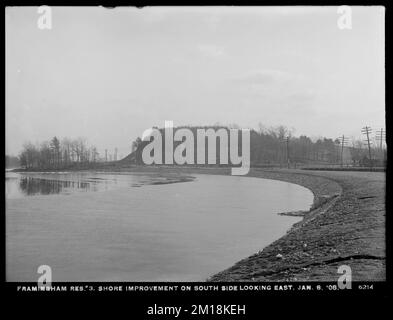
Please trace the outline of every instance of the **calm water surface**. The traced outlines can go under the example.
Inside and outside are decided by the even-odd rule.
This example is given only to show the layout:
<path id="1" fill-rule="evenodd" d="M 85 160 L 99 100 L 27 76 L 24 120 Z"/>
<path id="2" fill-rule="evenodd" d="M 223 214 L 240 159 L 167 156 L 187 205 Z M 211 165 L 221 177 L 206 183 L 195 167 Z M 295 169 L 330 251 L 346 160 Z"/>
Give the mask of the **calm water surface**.
<path id="1" fill-rule="evenodd" d="M 7 281 L 38 281 L 37 268 L 44 263 L 52 267 L 53 281 L 202 281 L 211 275 L 258 251 L 283 235 L 300 217 L 277 216 L 278 212 L 309 209 L 314 197 L 308 189 L 284 182 L 248 177 L 206 175 L 193 175 L 193 177 L 159 176 L 152 174 L 64 173 L 41 173 L 21 174 L 6 172 L 6 263 Z"/>

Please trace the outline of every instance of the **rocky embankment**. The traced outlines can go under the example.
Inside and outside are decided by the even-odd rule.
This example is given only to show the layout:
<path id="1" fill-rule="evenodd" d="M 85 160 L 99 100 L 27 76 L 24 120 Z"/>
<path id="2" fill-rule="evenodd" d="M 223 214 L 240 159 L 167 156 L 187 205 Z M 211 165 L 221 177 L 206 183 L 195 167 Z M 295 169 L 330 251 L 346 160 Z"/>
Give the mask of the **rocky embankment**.
<path id="1" fill-rule="evenodd" d="M 333 172 L 290 170 L 251 170 L 250 176 L 286 181 L 298 184 L 308 188 L 314 193 L 315 199 L 314 204 L 310 211 L 304 214 L 304 219 L 298 223 L 284 236 L 254 255 L 242 260 L 231 267 L 211 277 L 209 281 L 335 281 L 339 276 L 337 272 L 339 266 L 344 264 L 352 267 L 352 281 L 374 281 L 385 280 L 385 174 L 377 172 Z"/>

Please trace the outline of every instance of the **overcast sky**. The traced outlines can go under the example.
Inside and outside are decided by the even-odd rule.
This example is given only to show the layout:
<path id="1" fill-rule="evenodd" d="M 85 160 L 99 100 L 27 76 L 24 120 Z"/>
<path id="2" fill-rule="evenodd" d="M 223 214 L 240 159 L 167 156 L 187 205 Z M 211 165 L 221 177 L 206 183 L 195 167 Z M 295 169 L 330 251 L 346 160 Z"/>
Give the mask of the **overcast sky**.
<path id="1" fill-rule="evenodd" d="M 109 151 L 117 147 L 124 156 L 129 152 L 132 141 L 150 126 L 164 127 L 164 120 L 174 120 L 174 125 L 237 124 L 241 126 L 257 128 L 260 122 L 267 127 L 281 124 L 295 129 L 295 135 L 324 136 L 335 138 L 340 135 L 359 136 L 361 127 L 368 124 L 375 129 L 383 127 L 385 122 L 384 53 L 384 9 L 380 7 L 352 7 L 352 30 L 340 30 L 337 25 L 337 7 L 292 7 L 150 8 L 52 8 L 52 30 L 41 30 L 37 28 L 38 8 L 6 8 L 6 154 L 18 154 L 25 141 L 40 142 L 54 137 L 85 137 L 103 153 L 106 147 Z"/>

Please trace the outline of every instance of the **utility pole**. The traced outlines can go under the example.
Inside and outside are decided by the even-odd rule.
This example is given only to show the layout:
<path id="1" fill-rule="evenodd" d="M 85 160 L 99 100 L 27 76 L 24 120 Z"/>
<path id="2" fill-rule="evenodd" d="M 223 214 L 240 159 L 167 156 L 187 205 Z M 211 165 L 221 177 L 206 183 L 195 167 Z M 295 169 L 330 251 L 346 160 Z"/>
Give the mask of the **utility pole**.
<path id="1" fill-rule="evenodd" d="M 383 147 L 383 142 L 386 141 L 386 133 L 382 127 L 380 130 L 381 131 L 377 131 L 376 138 L 377 141 L 379 141 L 380 155 L 380 157 L 383 164 L 385 161 L 385 153 Z"/>
<path id="2" fill-rule="evenodd" d="M 335 163 L 339 163 L 340 161 L 340 149 L 341 149 L 340 147 L 341 143 L 340 138 L 336 138 L 335 145 L 337 146 L 336 151 L 337 149 Z"/>
<path id="3" fill-rule="evenodd" d="M 380 130 L 381 131 L 377 131 L 376 136 L 376 140 L 379 141 L 380 147 L 381 152 L 383 148 L 383 142 L 386 138 L 386 133 L 382 127 Z"/>
<path id="4" fill-rule="evenodd" d="M 282 140 L 279 141 L 286 143 L 286 155 L 287 167 L 288 169 L 290 168 L 290 164 L 289 147 L 289 141 L 290 137 L 288 135 L 285 139 L 284 137 Z M 282 160 L 280 162 L 280 167 L 281 169 L 281 164 Z"/>
<path id="5" fill-rule="evenodd" d="M 341 163 L 341 167 L 343 167 L 343 156 L 344 146 L 347 145 L 348 141 L 348 138 L 343 135 L 339 138 L 336 138 L 340 141 L 341 147 L 341 157 L 340 155 Z"/>
<path id="6" fill-rule="evenodd" d="M 289 138 L 290 140 L 289 136 L 287 136 L 286 141 L 286 145 L 287 163 L 288 169 L 290 168 L 290 164 L 289 149 Z"/>
<path id="7" fill-rule="evenodd" d="M 368 140 L 364 140 L 367 141 L 369 154 L 370 164 L 372 164 L 371 149 L 371 144 L 369 135 L 371 134 L 372 130 L 370 127 L 366 126 L 362 128 L 361 132 L 366 135 L 367 139 Z"/>
<path id="8" fill-rule="evenodd" d="M 105 162 L 109 161 L 108 160 L 107 149 L 105 149 Z"/>
<path id="9" fill-rule="evenodd" d="M 286 154 L 287 166 L 288 170 L 290 167 L 290 163 L 289 148 L 289 141 L 290 137 L 288 136 L 281 141 L 286 143 Z"/>

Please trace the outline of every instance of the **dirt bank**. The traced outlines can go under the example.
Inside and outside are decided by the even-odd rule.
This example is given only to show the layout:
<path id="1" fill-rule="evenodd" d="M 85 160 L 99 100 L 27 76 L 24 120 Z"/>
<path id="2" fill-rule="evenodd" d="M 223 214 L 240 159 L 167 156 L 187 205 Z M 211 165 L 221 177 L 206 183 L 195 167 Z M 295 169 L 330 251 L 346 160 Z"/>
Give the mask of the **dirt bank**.
<path id="1" fill-rule="evenodd" d="M 242 260 L 231 267 L 211 277 L 209 281 L 312 281 L 335 281 L 338 277 L 337 269 L 341 264 L 349 265 L 352 270 L 353 281 L 380 280 L 385 280 L 385 174 L 374 172 L 333 172 L 290 170 L 252 170 L 249 175 L 257 177 L 281 180 L 296 183 L 312 190 L 315 196 L 314 208 L 304 216 L 303 220 L 297 224 L 284 236 L 254 255 Z"/>

